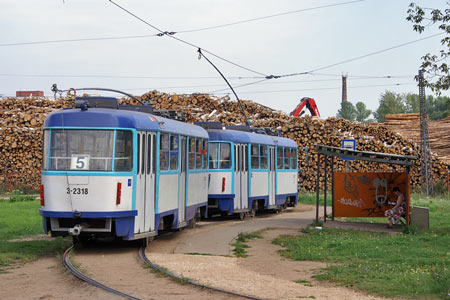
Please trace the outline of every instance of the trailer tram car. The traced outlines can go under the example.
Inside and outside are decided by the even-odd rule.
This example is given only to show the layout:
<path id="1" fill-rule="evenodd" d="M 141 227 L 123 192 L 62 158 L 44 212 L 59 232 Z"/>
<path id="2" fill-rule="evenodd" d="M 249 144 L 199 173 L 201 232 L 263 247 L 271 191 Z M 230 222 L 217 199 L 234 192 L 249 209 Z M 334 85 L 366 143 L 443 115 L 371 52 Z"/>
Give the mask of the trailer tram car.
<path id="1" fill-rule="evenodd" d="M 242 219 L 249 214 L 253 217 L 257 210 L 269 209 L 276 210 L 284 209 L 288 206 L 296 206 L 298 198 L 298 148 L 296 142 L 290 139 L 273 135 L 273 132 L 259 128 L 251 128 L 247 126 L 229 126 L 222 130 L 222 124 L 215 122 L 203 122 L 197 123 L 208 131 L 210 143 L 209 148 L 209 164 L 210 180 L 208 196 L 208 214 L 219 213 L 223 215 L 239 214 Z"/>
<path id="2" fill-rule="evenodd" d="M 46 233 L 50 231 L 53 236 L 73 236 L 77 239 L 85 239 L 92 236 L 100 237 L 104 236 L 115 237 L 127 240 L 146 238 L 157 235 L 160 230 L 180 228 L 186 226 L 202 214 L 206 215 L 207 205 L 208 179 L 207 157 L 208 149 L 208 134 L 203 128 L 153 114 L 151 106 L 118 106 L 116 98 L 100 97 L 81 97 L 76 100 L 77 108 L 65 109 L 49 114 L 44 123 L 44 140 L 40 214 L 43 218 L 44 229 Z"/>

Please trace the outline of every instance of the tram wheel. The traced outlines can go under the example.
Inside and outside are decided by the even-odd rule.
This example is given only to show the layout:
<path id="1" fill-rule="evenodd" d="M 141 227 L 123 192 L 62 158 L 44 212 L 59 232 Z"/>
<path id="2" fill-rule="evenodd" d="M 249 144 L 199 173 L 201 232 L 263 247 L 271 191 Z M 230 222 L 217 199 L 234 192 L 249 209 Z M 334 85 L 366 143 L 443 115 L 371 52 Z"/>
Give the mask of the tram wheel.
<path id="1" fill-rule="evenodd" d="M 239 215 L 240 220 L 244 220 L 246 216 L 246 213 L 244 212 L 240 212 Z"/>

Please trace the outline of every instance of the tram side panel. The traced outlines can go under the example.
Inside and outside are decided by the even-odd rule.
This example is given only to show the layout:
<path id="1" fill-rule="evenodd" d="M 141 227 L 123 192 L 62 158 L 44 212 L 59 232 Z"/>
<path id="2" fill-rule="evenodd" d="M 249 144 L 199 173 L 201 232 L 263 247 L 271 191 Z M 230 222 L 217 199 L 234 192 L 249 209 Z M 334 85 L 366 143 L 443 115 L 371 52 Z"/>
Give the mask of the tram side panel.
<path id="1" fill-rule="evenodd" d="M 277 171 L 277 189 L 276 202 L 277 206 L 285 204 L 289 206 L 295 206 L 297 203 L 298 191 L 297 178 L 298 174 L 296 170 L 290 171 Z"/>
<path id="2" fill-rule="evenodd" d="M 235 195 L 233 191 L 233 175 L 231 171 L 221 170 L 215 170 L 210 172 L 209 178 L 208 201 L 208 210 L 212 213 L 221 211 L 230 213 L 234 213 L 234 201 Z"/>
<path id="3" fill-rule="evenodd" d="M 264 200 L 265 206 L 267 208 L 271 208 L 269 205 L 269 194 L 268 196 L 269 188 L 269 172 L 266 170 L 251 170 L 250 179 L 250 201 L 260 200 Z"/>

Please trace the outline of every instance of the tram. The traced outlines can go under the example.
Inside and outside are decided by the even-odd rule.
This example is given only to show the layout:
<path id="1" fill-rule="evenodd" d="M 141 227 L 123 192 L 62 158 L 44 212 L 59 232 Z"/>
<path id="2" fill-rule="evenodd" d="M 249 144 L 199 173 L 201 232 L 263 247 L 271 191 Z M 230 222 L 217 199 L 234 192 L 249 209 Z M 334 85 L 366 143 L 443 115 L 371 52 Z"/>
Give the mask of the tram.
<path id="1" fill-rule="evenodd" d="M 116 98 L 108 97 L 77 97 L 75 107 L 51 113 L 44 121 L 43 148 L 43 155 L 40 216 L 42 216 L 45 232 L 51 232 L 51 236 L 66 236 L 71 235 L 79 239 L 86 239 L 92 236 L 106 236 L 129 240 L 152 237 L 162 230 L 182 228 L 194 222 L 197 217 L 207 214 L 209 136 L 204 128 L 157 115 L 151 106 L 120 106 Z"/>

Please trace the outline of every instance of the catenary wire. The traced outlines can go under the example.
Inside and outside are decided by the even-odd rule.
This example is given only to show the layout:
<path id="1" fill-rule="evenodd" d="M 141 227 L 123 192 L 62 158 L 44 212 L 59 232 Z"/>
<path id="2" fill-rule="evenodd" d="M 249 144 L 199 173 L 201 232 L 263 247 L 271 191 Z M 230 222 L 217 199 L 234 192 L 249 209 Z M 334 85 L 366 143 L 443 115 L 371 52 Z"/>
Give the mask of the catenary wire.
<path id="1" fill-rule="evenodd" d="M 418 39 L 408 42 L 387 48 L 367 54 L 349 59 L 339 62 L 335 63 L 308 71 L 288 74 L 281 75 L 277 75 L 276 78 L 290 77 L 295 76 L 309 74 L 322 70 L 326 69 L 343 64 L 361 59 L 382 53 L 388 51 L 398 48 L 402 47 L 418 42 L 438 36 L 443 34 L 445 33 L 439 33 L 430 36 Z"/>
<path id="2" fill-rule="evenodd" d="M 254 70 L 233 62 L 220 56 L 209 51 L 201 47 L 189 42 L 182 39 L 176 37 L 171 34 L 171 32 L 164 31 L 155 26 L 141 18 L 135 14 L 111 0 L 109 0 L 110 2 L 116 6 L 132 16 L 145 24 L 158 31 L 163 35 L 167 36 L 180 42 L 200 50 L 209 54 L 221 60 L 240 68 L 256 74 L 267 77 L 268 75 Z"/>
<path id="3" fill-rule="evenodd" d="M 351 1 L 339 3 L 320 6 L 309 8 L 290 11 L 271 15 L 260 17 L 245 20 L 228 23 L 219 25 L 212 26 L 194 29 L 176 31 L 176 33 L 188 33 L 208 30 L 237 25 L 255 21 L 282 16 L 302 12 L 320 9 L 338 6 L 351 4 L 366 1 L 364 0 L 354 0 L 356 1 Z"/>
<path id="4" fill-rule="evenodd" d="M 342 87 L 340 86 L 338 87 L 333 87 L 317 88 L 303 89 L 277 90 L 255 91 L 242 91 L 239 93 L 244 94 L 250 94 L 271 93 L 292 92 L 306 91 L 327 90 L 332 90 L 341 89 Z M 372 85 L 358 86 L 350 86 L 346 87 L 349 89 L 358 88 L 362 88 L 383 87 L 394 86 L 413 85 L 417 85 L 417 83 L 397 83 L 395 84 Z M 218 94 L 225 95 L 230 94 L 228 93 L 220 93 Z"/>
<path id="5" fill-rule="evenodd" d="M 358 2 L 362 2 L 366 0 L 354 0 L 356 1 L 351 1 L 309 8 L 296 10 L 270 15 L 239 21 L 223 24 L 217 25 L 194 29 L 183 30 L 167 32 L 167 34 L 171 34 L 190 33 L 194 32 L 203 31 L 237 25 L 260 20 L 293 14 L 308 11 L 350 4 Z M 71 39 L 51 40 L 37 41 L 23 42 L 0 44 L 0 47 L 29 45 L 58 43 L 77 42 L 95 41 L 110 40 L 131 39 L 135 39 L 153 37 L 158 37 L 162 36 L 161 31 L 159 34 L 145 35 L 117 36 L 119 37 L 105 37 L 83 38 Z"/>

